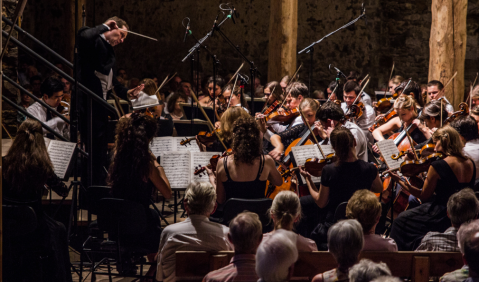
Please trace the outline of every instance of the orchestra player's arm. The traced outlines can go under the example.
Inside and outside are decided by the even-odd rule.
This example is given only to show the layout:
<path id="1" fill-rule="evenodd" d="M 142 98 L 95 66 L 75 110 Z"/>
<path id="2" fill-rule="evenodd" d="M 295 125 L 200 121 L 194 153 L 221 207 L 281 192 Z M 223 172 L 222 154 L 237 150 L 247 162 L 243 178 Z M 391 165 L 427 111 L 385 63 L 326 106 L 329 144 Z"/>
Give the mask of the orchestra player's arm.
<path id="1" fill-rule="evenodd" d="M 384 135 L 389 133 L 400 128 L 401 123 L 399 117 L 395 117 L 385 124 L 384 124 L 373 131 L 372 134 L 375 140 L 377 141 L 381 141 L 385 139 Z"/>
<path id="2" fill-rule="evenodd" d="M 392 179 L 396 181 L 400 186 L 409 192 L 414 196 L 418 198 L 423 201 L 429 199 L 433 194 L 438 181 L 440 177 L 436 170 L 435 170 L 433 166 L 430 166 L 427 175 L 424 185 L 422 189 L 415 187 L 403 180 L 395 173 L 390 173 Z"/>
<path id="3" fill-rule="evenodd" d="M 383 185 L 380 177 L 378 171 L 376 177 L 374 180 L 371 187 L 371 191 L 375 193 L 381 193 L 383 190 Z"/>
<path id="4" fill-rule="evenodd" d="M 160 191 L 163 196 L 167 199 L 171 198 L 172 194 L 172 192 L 170 184 L 167 178 L 163 168 L 155 159 L 150 163 L 150 171 L 149 178 L 154 185 L 157 190 Z"/>
<path id="5" fill-rule="evenodd" d="M 270 152 L 269 153 L 269 154 L 273 159 L 277 161 L 281 160 L 284 150 L 284 146 L 281 139 L 281 136 L 277 134 L 276 134 L 271 137 L 270 142 L 275 148 Z"/>
<path id="6" fill-rule="evenodd" d="M 264 167 L 269 169 L 268 178 L 267 178 L 270 182 L 271 185 L 277 186 L 281 186 L 283 182 L 283 179 L 281 175 L 276 168 L 276 165 L 274 161 L 271 156 L 266 155 L 265 158 L 265 163 Z"/>
<path id="7" fill-rule="evenodd" d="M 226 173 L 224 167 L 224 158 L 220 158 L 217 163 L 216 176 L 213 174 L 212 170 L 207 168 L 207 172 L 209 177 L 210 183 L 216 188 L 217 198 L 217 202 L 221 204 L 225 203 L 226 197 L 225 192 L 222 179 L 223 180 L 224 178 L 226 182 Z"/>
<path id="8" fill-rule="evenodd" d="M 310 174 L 301 167 L 300 166 L 300 171 L 301 175 L 305 178 L 307 185 L 308 189 L 316 204 L 321 208 L 323 208 L 327 205 L 329 197 L 329 187 L 325 186 L 321 184 L 320 187 L 319 192 L 316 186 L 313 182 Z"/>

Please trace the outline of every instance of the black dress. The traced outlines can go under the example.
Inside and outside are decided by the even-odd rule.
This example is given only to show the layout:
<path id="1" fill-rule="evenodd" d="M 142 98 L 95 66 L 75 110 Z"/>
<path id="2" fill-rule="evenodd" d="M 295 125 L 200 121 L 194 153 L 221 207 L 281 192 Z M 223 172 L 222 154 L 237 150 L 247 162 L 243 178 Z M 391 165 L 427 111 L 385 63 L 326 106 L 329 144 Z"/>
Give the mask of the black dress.
<path id="1" fill-rule="evenodd" d="M 264 198 L 265 194 L 266 184 L 267 180 L 261 180 L 259 179 L 262 173 L 264 166 L 264 154 L 260 158 L 260 163 L 256 179 L 252 181 L 248 181 L 242 182 L 238 181 L 234 181 L 231 179 L 227 165 L 227 161 L 228 157 L 225 157 L 224 162 L 224 167 L 227 177 L 227 181 L 223 182 L 225 192 L 226 200 L 233 198 L 251 199 L 255 199 Z"/>
<path id="2" fill-rule="evenodd" d="M 3 189 L 2 194 L 4 198 L 2 204 L 9 205 L 28 205 L 34 209 L 37 219 L 37 228 L 31 233 L 24 235 L 12 237 L 8 239 L 4 237 L 3 281 L 72 281 L 69 256 L 67 232 L 65 226 L 61 223 L 56 221 L 50 217 L 43 211 L 41 199 L 43 188 L 42 186 L 34 188 L 30 187 L 20 189 L 12 187 L 10 182 L 2 177 Z M 68 195 L 68 188 L 54 175 L 45 183 L 54 191 L 61 196 Z"/>
<path id="3" fill-rule="evenodd" d="M 113 185 L 112 190 L 112 197 L 128 200 L 139 203 L 144 207 L 147 220 L 147 227 L 144 233 L 137 235 L 122 237 L 124 243 L 145 249 L 149 251 L 149 253 L 156 253 L 158 250 L 161 233 L 162 232 L 161 223 L 158 213 L 154 209 L 150 209 L 151 199 L 152 194 L 155 188 L 153 183 L 149 180 L 146 182 L 142 182 L 129 189 L 116 189 Z"/>
<path id="4" fill-rule="evenodd" d="M 324 186 L 329 187 L 329 197 L 327 206 L 320 211 L 324 214 L 324 220 L 321 221 L 311 233 L 310 238 L 314 240 L 318 246 L 318 249 L 327 250 L 327 234 L 330 226 L 331 226 L 335 223 L 334 216 L 336 209 L 341 202 L 347 202 L 356 191 L 362 189 L 370 189 L 374 180 L 377 176 L 378 170 L 374 165 L 360 160 L 353 162 L 349 162 L 335 163 L 327 165 L 322 169 L 321 184 Z"/>
<path id="5" fill-rule="evenodd" d="M 430 231 L 443 232 L 452 225 L 447 215 L 447 201 L 451 195 L 467 187 L 473 187 L 475 179 L 476 171 L 474 161 L 473 164 L 473 175 L 471 181 L 464 183 L 460 183 L 452 170 L 445 160 L 439 160 L 432 163 L 432 165 L 440 177 L 435 188 L 435 195 L 431 201 L 426 202 L 415 208 L 403 212 L 395 219 L 394 219 L 390 237 L 396 241 L 399 251 L 411 251 L 416 249 L 425 235 Z"/>

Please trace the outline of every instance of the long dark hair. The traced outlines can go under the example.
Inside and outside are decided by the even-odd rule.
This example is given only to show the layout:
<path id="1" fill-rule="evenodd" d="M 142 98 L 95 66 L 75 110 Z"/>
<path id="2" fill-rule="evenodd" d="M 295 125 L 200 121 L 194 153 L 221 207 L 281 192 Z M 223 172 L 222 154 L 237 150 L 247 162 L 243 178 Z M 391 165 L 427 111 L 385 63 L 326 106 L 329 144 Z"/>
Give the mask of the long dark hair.
<path id="1" fill-rule="evenodd" d="M 254 118 L 250 116 L 247 116 L 238 118 L 234 123 L 233 130 L 233 136 L 232 149 L 234 153 L 235 163 L 239 162 L 252 165 L 257 157 L 261 156 L 262 141 L 260 137 L 260 130 Z"/>
<path id="2" fill-rule="evenodd" d="M 353 135 L 350 130 L 341 126 L 336 128 L 332 131 L 330 136 L 331 144 L 333 148 L 338 159 L 338 164 L 347 160 L 349 153 L 350 148 L 354 146 L 355 139 Z"/>
<path id="3" fill-rule="evenodd" d="M 29 195 L 40 195 L 43 186 L 48 178 L 52 176 L 54 172 L 52 164 L 46 148 L 42 127 L 38 121 L 31 119 L 26 119 L 20 126 L 17 132 L 17 135 L 13 142 L 11 147 L 4 159 L 3 164 L 3 178 L 11 184 L 12 189 L 17 190 L 18 194 Z"/>
<path id="4" fill-rule="evenodd" d="M 142 182 L 147 182 L 150 171 L 150 163 L 153 159 L 149 152 L 149 144 L 156 133 L 158 128 L 157 121 L 153 118 L 144 114 L 134 113 L 128 118 L 123 118 L 119 120 L 116 128 L 116 132 L 114 154 L 112 158 L 112 162 L 109 169 L 108 184 L 111 185 L 114 193 L 126 191 L 134 188 Z"/>

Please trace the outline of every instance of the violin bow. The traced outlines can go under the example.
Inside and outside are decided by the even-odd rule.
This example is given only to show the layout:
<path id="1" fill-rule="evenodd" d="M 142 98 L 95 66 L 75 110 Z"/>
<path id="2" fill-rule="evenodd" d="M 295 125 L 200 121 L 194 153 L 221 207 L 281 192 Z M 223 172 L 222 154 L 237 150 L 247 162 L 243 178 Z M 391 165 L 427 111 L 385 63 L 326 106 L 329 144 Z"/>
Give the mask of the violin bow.
<path id="1" fill-rule="evenodd" d="M 329 96 L 325 104 L 329 102 L 330 100 L 330 96 L 331 98 L 332 94 L 334 94 L 337 89 L 339 85 L 339 84 L 337 81 L 336 86 Z"/>
<path id="2" fill-rule="evenodd" d="M 369 74 L 367 74 L 362 80 L 360 86 L 362 86 L 362 83 L 368 79 L 369 78 Z"/>
<path id="3" fill-rule="evenodd" d="M 221 138 L 219 134 L 216 133 L 215 127 L 213 123 L 211 121 L 201 105 L 198 100 L 195 94 L 192 91 L 192 96 L 195 101 L 203 114 L 207 121 L 210 125 L 214 133 L 217 135 L 218 139 L 221 143 L 225 149 L 226 150 L 228 149 L 224 143 L 222 138 Z"/>
<path id="4" fill-rule="evenodd" d="M 245 63 L 244 60 L 243 62 L 238 69 L 230 79 L 225 85 L 230 83 L 238 74 L 240 70 L 241 70 Z"/>
<path id="5" fill-rule="evenodd" d="M 301 64 L 293 75 L 291 79 L 289 81 L 286 87 L 286 88 L 292 83 L 293 79 L 296 79 L 297 75 L 303 64 Z M 284 104 L 289 96 L 290 96 L 291 90 L 287 93 L 289 94 L 284 98 L 284 100 L 280 106 L 279 108 L 281 108 Z"/>
<path id="6" fill-rule="evenodd" d="M 311 135 L 313 136 L 315 143 L 320 151 L 320 152 L 323 157 L 323 159 L 326 159 L 326 157 L 314 133 L 306 119 L 303 112 L 299 106 L 298 109 L 302 117 L 305 124 L 306 124 Z"/>
<path id="7" fill-rule="evenodd" d="M 449 85 L 455 78 L 457 75 L 457 70 L 454 75 L 450 78 L 441 91 L 440 90 L 441 95 L 444 94 L 444 93 L 446 89 Z"/>
<path id="8" fill-rule="evenodd" d="M 171 80 L 168 80 L 169 75 L 167 75 L 163 82 L 161 84 L 156 91 L 154 95 L 156 95 L 159 101 L 161 100 L 161 98 L 159 94 L 159 90 Z M 175 74 L 176 76 L 176 73 Z"/>
<path id="9" fill-rule="evenodd" d="M 389 82 L 391 81 L 395 66 L 395 62 L 393 62 L 392 68 L 390 73 L 389 80 L 388 79 L 385 92 L 384 96 L 385 95 L 386 98 L 386 93 L 388 92 L 389 88 Z M 391 94 L 392 96 L 392 93 Z"/>
<path id="10" fill-rule="evenodd" d="M 235 95 L 234 92 L 238 78 L 238 77 L 237 75 L 233 86 L 233 87 L 231 91 L 231 93 L 230 97 L 228 101 L 227 110 L 230 106 L 231 100 L 231 96 L 234 95 Z"/>
<path id="11" fill-rule="evenodd" d="M 266 100 L 264 105 L 261 111 L 262 114 L 265 109 L 267 105 L 268 100 Z M 270 95 L 274 95 L 273 94 L 276 88 L 276 85 L 275 85 Z"/>
<path id="12" fill-rule="evenodd" d="M 473 83 L 471 84 L 471 88 L 467 98 L 465 100 L 466 104 L 468 101 L 469 98 L 469 108 L 472 109 L 472 95 L 473 89 L 475 86 L 477 79 L 479 75 L 479 71 L 476 75 L 476 76 Z"/>

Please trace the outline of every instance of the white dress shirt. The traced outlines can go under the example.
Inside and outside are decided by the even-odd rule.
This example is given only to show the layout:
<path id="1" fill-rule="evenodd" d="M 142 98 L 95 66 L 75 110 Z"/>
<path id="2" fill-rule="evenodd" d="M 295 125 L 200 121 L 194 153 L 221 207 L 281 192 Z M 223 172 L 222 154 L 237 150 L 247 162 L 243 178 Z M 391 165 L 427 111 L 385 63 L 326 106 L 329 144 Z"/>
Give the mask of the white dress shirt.
<path id="1" fill-rule="evenodd" d="M 162 232 L 160 242 L 158 254 L 158 260 L 156 280 L 166 282 L 174 282 L 176 279 L 175 273 L 176 265 L 176 251 L 212 251 L 212 252 L 233 250 L 233 245 L 228 241 L 227 236 L 229 228 L 221 224 L 210 222 L 208 217 L 200 215 L 190 215 L 185 221 L 167 226 Z"/>
<path id="2" fill-rule="evenodd" d="M 69 127 L 67 123 L 59 117 L 54 117 L 47 121 L 47 109 L 39 103 L 36 102 L 27 108 L 27 112 L 29 113 L 61 135 L 68 139 L 70 136 Z M 45 135 L 50 132 L 43 128 L 44 135 Z"/>
<path id="3" fill-rule="evenodd" d="M 363 131 L 366 135 L 369 131 L 369 127 L 370 127 L 374 124 L 376 116 L 376 114 L 374 110 L 370 105 L 366 104 L 364 104 L 364 108 L 363 115 L 357 120 L 357 124 Z M 341 107 L 346 115 L 348 109 L 347 105 L 345 102 L 341 103 Z"/>
<path id="4" fill-rule="evenodd" d="M 476 167 L 476 179 L 478 179 L 479 177 L 479 139 L 475 139 L 465 143 L 465 147 L 463 148 L 464 154 L 471 158 L 474 162 Z"/>

